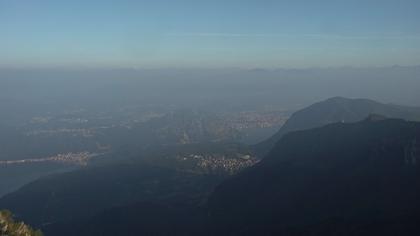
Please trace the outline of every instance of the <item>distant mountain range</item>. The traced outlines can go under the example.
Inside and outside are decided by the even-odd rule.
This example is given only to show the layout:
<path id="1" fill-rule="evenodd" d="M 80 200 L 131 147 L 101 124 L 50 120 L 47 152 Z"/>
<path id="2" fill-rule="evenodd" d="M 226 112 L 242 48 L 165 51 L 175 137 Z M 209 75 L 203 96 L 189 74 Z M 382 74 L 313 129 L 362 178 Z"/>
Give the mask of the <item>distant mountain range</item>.
<path id="1" fill-rule="evenodd" d="M 381 103 L 367 99 L 352 99 L 340 97 L 334 97 L 323 101 L 319 102 L 294 113 L 280 129 L 277 133 L 270 138 L 254 146 L 254 148 L 260 155 L 264 155 L 286 134 L 290 132 L 295 131 L 319 127 L 329 124 L 339 122 L 347 123 L 360 121 L 372 114 L 382 115 L 389 118 L 400 118 L 405 120 L 420 121 L 420 108 Z"/>

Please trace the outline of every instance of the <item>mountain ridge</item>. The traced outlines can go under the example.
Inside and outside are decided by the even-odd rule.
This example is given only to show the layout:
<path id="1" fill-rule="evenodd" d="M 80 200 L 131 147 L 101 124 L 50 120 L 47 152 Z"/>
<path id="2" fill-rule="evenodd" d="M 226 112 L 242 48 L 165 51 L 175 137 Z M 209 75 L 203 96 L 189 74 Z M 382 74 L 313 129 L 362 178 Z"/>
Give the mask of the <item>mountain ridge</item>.
<path id="1" fill-rule="evenodd" d="M 401 118 L 407 120 L 420 121 L 420 108 L 380 103 L 373 100 L 361 98 L 353 99 L 336 96 L 313 104 L 294 113 L 280 129 L 276 134 L 264 141 L 255 145 L 254 146 L 254 150 L 262 156 L 266 155 L 268 150 L 270 150 L 281 137 L 289 132 L 308 129 L 318 127 L 337 122 L 344 122 L 344 123 L 360 121 L 373 114 L 379 115 L 390 118 Z"/>

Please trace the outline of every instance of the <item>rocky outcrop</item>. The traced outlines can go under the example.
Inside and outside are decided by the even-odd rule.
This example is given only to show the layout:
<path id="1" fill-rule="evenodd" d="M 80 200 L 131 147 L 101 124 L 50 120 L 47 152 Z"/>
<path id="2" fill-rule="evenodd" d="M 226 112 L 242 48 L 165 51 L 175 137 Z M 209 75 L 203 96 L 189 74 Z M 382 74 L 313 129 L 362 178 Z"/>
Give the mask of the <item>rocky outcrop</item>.
<path id="1" fill-rule="evenodd" d="M 37 231 L 33 230 L 30 226 L 27 225 L 22 222 L 15 222 L 12 216 L 11 212 L 3 210 L 4 211 L 0 211 L 0 235 L 3 236 L 42 236 L 42 234 L 39 230 Z"/>

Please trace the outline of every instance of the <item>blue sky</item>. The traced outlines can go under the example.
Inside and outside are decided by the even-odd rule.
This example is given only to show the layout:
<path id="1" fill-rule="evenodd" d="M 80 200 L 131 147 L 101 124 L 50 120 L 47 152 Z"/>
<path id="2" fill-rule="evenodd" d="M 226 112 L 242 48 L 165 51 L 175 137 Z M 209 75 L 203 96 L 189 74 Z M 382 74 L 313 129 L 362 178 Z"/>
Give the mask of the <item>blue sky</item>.
<path id="1" fill-rule="evenodd" d="M 229 67 L 252 68 L 258 67 L 271 68 L 297 68 L 316 67 L 416 65 L 420 64 L 420 0 L 334 0 L 306 0 L 269 1 L 259 0 L 226 1 L 174 0 L 133 1 L 81 0 L 66 1 L 52 0 L 0 0 L 0 67 L 119 67 L 142 68 L 210 68 Z"/>

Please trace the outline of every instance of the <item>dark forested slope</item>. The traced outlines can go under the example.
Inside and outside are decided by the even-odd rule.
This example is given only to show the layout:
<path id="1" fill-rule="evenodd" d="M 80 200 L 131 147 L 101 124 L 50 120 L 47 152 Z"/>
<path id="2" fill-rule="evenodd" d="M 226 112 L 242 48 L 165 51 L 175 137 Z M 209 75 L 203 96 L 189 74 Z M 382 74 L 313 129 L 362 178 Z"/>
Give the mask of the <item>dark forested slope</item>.
<path id="1" fill-rule="evenodd" d="M 395 226 L 395 229 L 384 230 L 391 234 L 398 230 L 409 230 L 420 218 L 420 174 L 419 164 L 420 158 L 420 123 L 410 122 L 394 119 L 378 119 L 378 117 L 372 117 L 360 122 L 351 124 L 337 123 L 310 130 L 293 132 L 283 137 L 259 164 L 218 186 L 210 201 L 210 213 L 214 227 L 224 232 L 237 234 L 248 233 L 263 233 L 272 234 L 287 231 L 291 229 L 318 231 L 323 235 L 336 235 L 341 230 L 343 235 L 349 235 L 368 232 L 373 233 Z"/>

